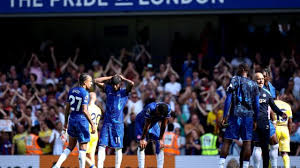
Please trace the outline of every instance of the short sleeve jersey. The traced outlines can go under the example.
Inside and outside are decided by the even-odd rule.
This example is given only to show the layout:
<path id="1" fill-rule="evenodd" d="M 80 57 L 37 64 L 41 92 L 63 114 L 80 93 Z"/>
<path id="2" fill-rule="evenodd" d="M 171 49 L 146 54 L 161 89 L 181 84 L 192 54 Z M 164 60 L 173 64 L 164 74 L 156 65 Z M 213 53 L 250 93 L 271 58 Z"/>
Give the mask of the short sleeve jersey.
<path id="1" fill-rule="evenodd" d="M 146 119 L 152 119 L 150 120 L 154 122 L 157 121 L 162 120 L 166 118 L 170 118 L 171 114 L 171 110 L 170 105 L 167 104 L 162 102 L 157 103 L 155 102 L 149 104 L 143 109 L 142 113 L 144 113 Z M 158 104 L 165 104 L 168 106 L 168 112 L 161 116 L 157 116 L 155 115 L 156 111 L 156 108 Z"/>
<path id="2" fill-rule="evenodd" d="M 104 122 L 107 123 L 112 123 L 119 124 L 123 123 L 123 110 L 128 100 L 128 94 L 125 88 L 123 88 L 117 91 L 115 91 L 111 85 L 106 85 L 105 90 L 107 96 L 106 105 L 106 111 L 104 115 Z"/>

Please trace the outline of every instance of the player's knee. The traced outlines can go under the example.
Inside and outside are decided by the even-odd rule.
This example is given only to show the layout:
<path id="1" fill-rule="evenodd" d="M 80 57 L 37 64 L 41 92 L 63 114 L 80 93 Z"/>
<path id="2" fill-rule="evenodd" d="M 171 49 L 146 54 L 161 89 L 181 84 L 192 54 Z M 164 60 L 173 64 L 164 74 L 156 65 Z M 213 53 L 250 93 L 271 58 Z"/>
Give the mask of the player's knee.
<path id="1" fill-rule="evenodd" d="M 81 150 L 86 150 L 87 148 L 87 143 L 80 143 L 79 148 Z"/>

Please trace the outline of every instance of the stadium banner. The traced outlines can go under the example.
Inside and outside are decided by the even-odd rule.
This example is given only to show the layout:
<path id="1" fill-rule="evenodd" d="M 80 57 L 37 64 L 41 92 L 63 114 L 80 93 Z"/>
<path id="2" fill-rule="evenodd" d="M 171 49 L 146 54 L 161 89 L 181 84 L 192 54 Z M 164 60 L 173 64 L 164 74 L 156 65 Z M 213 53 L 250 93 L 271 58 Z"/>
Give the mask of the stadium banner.
<path id="1" fill-rule="evenodd" d="M 219 160 L 219 156 L 199 156 L 193 155 L 195 156 L 176 156 L 175 158 L 175 162 L 176 168 L 188 167 L 189 168 L 199 168 L 199 165 L 201 165 L 201 167 L 218 167 Z M 300 164 L 300 156 L 290 156 L 290 164 L 291 168 L 295 168 L 299 166 Z M 239 156 L 228 156 L 226 159 L 225 166 L 223 167 L 227 167 L 228 162 L 231 160 L 237 160 L 235 161 L 239 162 Z M 282 157 L 278 157 L 278 167 L 284 167 Z M 250 165 L 254 166 L 253 162 L 253 160 L 251 157 L 250 161 Z M 262 166 L 262 159 L 261 161 L 261 168 Z"/>
<path id="2" fill-rule="evenodd" d="M 1 119 L 0 122 L 0 131 L 9 132 L 13 131 L 12 130 L 12 128 L 13 124 L 11 120 L 5 120 Z"/>
<path id="3" fill-rule="evenodd" d="M 40 166 L 40 162 L 39 164 L 40 158 L 38 155 L 34 156 L 21 156 L 16 155 L 12 156 L 2 155 L 0 157 L 0 168 L 39 168 Z"/>
<path id="4" fill-rule="evenodd" d="M 19 14 L 23 13 L 27 14 L 38 13 L 43 13 L 47 14 L 52 13 L 80 13 L 103 12 L 132 12 L 155 11 L 174 11 L 178 10 L 185 11 L 196 11 L 201 10 L 205 11 L 214 10 L 237 10 L 260 9 L 300 9 L 300 1 L 298 0 L 237 0 L 0 0 L 0 14 Z"/>
<path id="5" fill-rule="evenodd" d="M 137 168 L 138 166 L 137 156 L 135 155 L 123 155 L 122 163 L 121 167 L 132 168 Z M 56 162 L 58 160 L 59 156 L 44 155 L 40 155 L 40 167 L 52 167 Z M 72 168 L 79 167 L 78 156 L 69 156 L 66 160 L 62 165 L 62 167 L 67 167 Z M 145 161 L 146 168 L 151 167 L 157 167 L 156 162 L 157 164 L 155 155 L 150 155 L 152 156 L 146 156 Z M 110 167 L 110 168 L 115 167 L 115 156 L 113 155 L 107 155 L 105 159 L 104 166 L 107 167 L 105 168 Z M 165 160 L 164 164 L 169 166 L 167 167 L 175 167 L 175 157 L 173 156 L 165 156 Z M 97 155 L 95 158 L 97 163 Z"/>

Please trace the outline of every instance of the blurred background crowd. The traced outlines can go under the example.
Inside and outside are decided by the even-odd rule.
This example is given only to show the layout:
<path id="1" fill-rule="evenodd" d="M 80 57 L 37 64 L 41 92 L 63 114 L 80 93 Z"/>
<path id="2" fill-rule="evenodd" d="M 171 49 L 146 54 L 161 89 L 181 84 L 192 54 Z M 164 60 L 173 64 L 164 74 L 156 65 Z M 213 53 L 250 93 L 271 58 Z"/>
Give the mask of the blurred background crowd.
<path id="1" fill-rule="evenodd" d="M 0 154 L 5 155 L 21 155 L 26 153 L 25 137 L 32 133 L 37 134 L 44 154 L 51 154 L 58 155 L 62 152 L 65 145 L 60 139 L 61 130 L 65 120 L 64 115 L 64 107 L 69 89 L 76 85 L 79 73 L 88 72 L 93 78 L 118 74 L 122 74 L 135 83 L 124 112 L 125 133 L 123 153 L 129 155 L 136 154 L 137 144 L 135 140 L 135 117 L 143 108 L 146 104 L 152 101 L 162 101 L 168 103 L 171 107 L 172 113 L 169 123 L 168 132 L 173 132 L 177 137 L 179 155 L 201 155 L 201 136 L 209 132 L 217 136 L 217 147 L 222 146 L 222 129 L 219 128 L 218 123 L 222 118 L 224 101 L 226 97 L 225 91 L 238 65 L 244 62 L 248 64 L 251 69 L 248 77 L 252 78 L 254 72 L 266 69 L 270 71 L 270 81 L 277 91 L 278 95 L 282 97 L 291 105 L 293 114 L 293 122 L 291 134 L 291 155 L 300 155 L 300 43 L 296 37 L 300 32 L 300 27 L 293 25 L 277 25 L 266 26 L 264 30 L 257 30 L 253 24 L 240 29 L 243 35 L 242 40 L 237 40 L 238 32 L 232 39 L 233 50 L 225 56 L 215 54 L 214 49 L 219 47 L 212 25 L 208 23 L 202 33 L 197 45 L 183 38 L 180 33 L 176 34 L 171 47 L 171 55 L 163 58 L 163 62 L 153 59 L 147 39 L 143 40 L 131 47 L 117 49 L 110 53 L 91 60 L 85 54 L 79 47 L 69 54 L 73 56 L 59 57 L 57 50 L 65 46 L 56 45 L 55 41 L 48 40 L 41 43 L 38 50 L 27 52 L 23 57 L 23 64 L 14 65 L 5 64 L 5 58 L 2 62 L 0 76 L 0 118 L 1 123 Z M 96 88 L 97 98 L 97 104 L 105 113 L 105 94 L 100 90 Z M 230 153 L 238 156 L 242 141 L 234 141 Z M 153 154 L 153 148 L 149 144 L 146 154 Z M 112 150 L 108 148 L 107 153 L 112 154 Z"/>

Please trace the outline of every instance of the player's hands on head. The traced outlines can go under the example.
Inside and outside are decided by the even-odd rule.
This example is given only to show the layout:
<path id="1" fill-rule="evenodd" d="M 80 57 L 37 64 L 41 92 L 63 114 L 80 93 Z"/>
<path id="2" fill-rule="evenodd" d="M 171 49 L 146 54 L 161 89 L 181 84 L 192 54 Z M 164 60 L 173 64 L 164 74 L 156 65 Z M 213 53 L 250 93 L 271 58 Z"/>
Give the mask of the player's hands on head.
<path id="1" fill-rule="evenodd" d="M 123 75 L 119 74 L 118 76 L 123 80 L 125 79 Z"/>
<path id="2" fill-rule="evenodd" d="M 140 145 L 141 149 L 145 149 L 147 145 L 147 141 L 145 139 L 141 139 L 143 140 L 140 140 Z"/>

